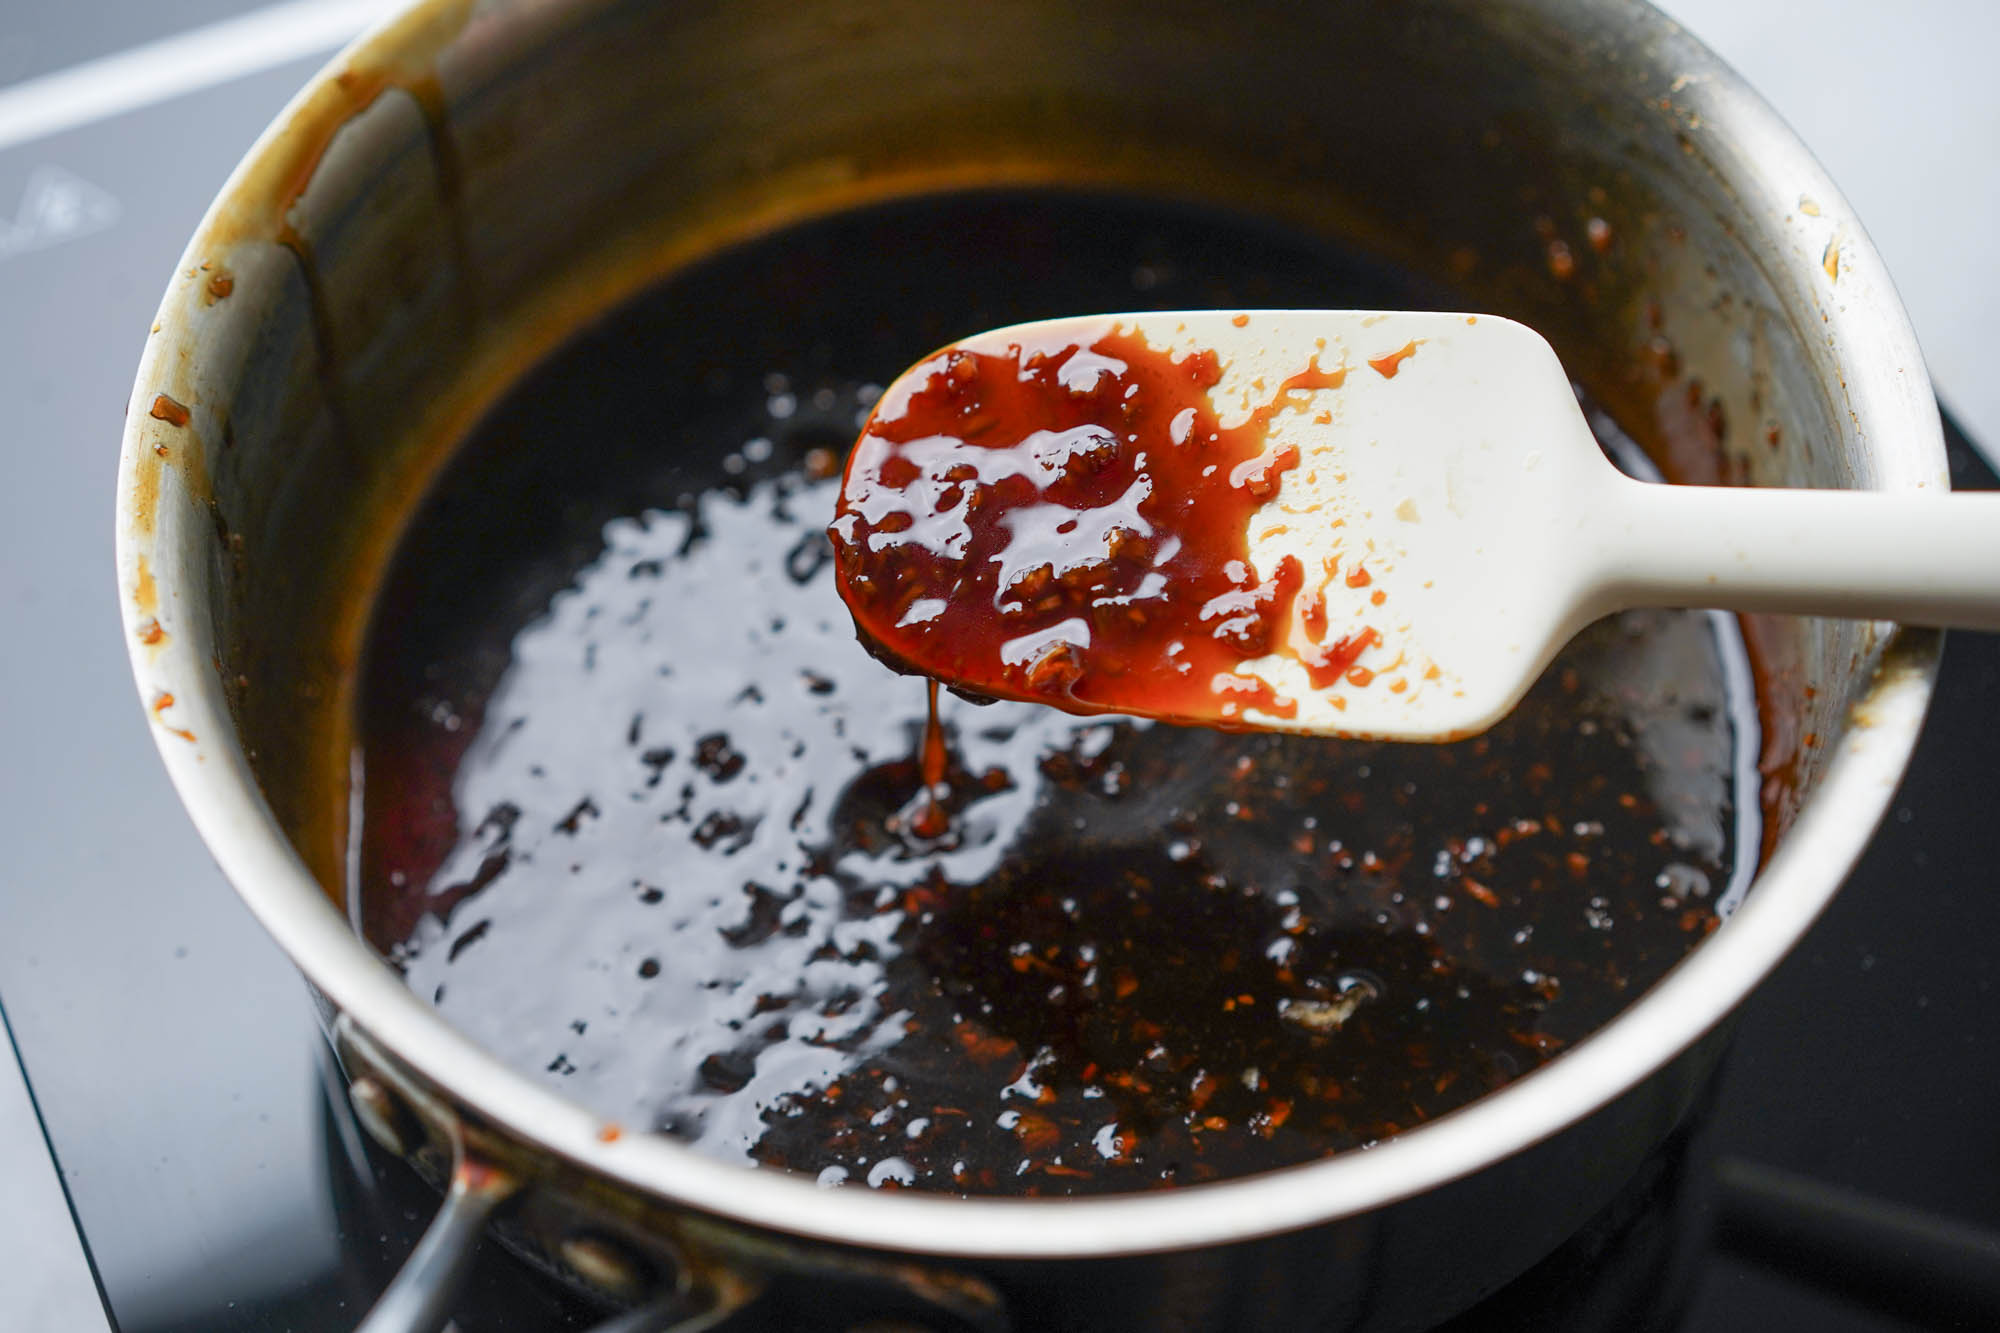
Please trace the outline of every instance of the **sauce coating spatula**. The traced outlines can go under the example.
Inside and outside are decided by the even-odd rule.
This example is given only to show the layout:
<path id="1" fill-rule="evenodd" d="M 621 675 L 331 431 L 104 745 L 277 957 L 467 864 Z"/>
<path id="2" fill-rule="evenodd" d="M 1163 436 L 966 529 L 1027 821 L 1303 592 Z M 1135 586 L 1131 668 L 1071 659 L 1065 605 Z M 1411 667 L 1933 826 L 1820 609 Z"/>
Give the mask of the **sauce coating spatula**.
<path id="1" fill-rule="evenodd" d="M 884 393 L 851 458 L 833 531 L 844 591 L 862 634 L 886 659 L 969 692 L 1192 723 L 1413 740 L 1444 740 L 1480 732 L 1507 713 L 1569 636 L 1618 608 L 1664 605 L 1894 620 L 1917 625 L 2000 628 L 2000 496 L 1662 485 L 1621 474 L 1592 435 L 1563 366 L 1544 338 L 1522 324 L 1489 315 L 1347 311 L 1222 311 L 1080 317 L 998 329 L 955 343 L 906 372 Z"/>

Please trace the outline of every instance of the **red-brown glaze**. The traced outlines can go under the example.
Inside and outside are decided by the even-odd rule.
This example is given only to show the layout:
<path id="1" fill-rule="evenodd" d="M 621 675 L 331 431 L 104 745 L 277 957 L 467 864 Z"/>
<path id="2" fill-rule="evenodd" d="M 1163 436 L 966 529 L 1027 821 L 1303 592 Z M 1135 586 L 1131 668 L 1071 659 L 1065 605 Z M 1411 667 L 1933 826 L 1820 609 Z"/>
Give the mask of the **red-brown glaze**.
<path id="1" fill-rule="evenodd" d="M 1342 637 L 1330 645 L 1323 645 L 1316 654 L 1306 657 L 1304 663 L 1309 680 L 1315 688 L 1324 689 L 1333 685 L 1358 668 L 1356 662 L 1362 653 L 1380 639 L 1373 627 L 1365 627 L 1359 631 Z M 1353 683 L 1365 684 L 1365 680 Z"/>
<path id="2" fill-rule="evenodd" d="M 921 776 L 926 789 L 934 789 L 945 781 L 947 769 L 948 755 L 939 715 L 937 681 L 928 682 L 927 698 L 928 712 L 921 759 Z"/>
<path id="3" fill-rule="evenodd" d="M 1316 590 L 1301 609 L 1301 623 L 1308 638 L 1315 643 L 1323 642 L 1328 626 L 1328 614 L 1323 590 Z"/>
<path id="4" fill-rule="evenodd" d="M 1369 366 L 1386 378 L 1393 378 L 1397 373 L 1402 362 L 1416 354 L 1417 346 L 1415 340 L 1394 351 L 1368 360 Z"/>
<path id="5" fill-rule="evenodd" d="M 1329 370 L 1320 369 L 1316 356 L 1305 368 L 1282 381 L 1274 405 L 1281 404 L 1287 394 L 1294 390 L 1337 389 L 1343 385 L 1346 377 L 1346 367 L 1342 366 Z M 1266 421 L 1273 409 L 1267 408 L 1265 414 Z"/>
<path id="6" fill-rule="evenodd" d="M 152 702 L 151 709 L 155 719 L 166 731 L 191 743 L 197 739 L 191 730 L 175 727 L 165 722 L 163 714 L 175 704 L 175 696 L 169 692 L 162 691 L 157 694 Z"/>
<path id="7" fill-rule="evenodd" d="M 1247 523 L 1299 459 L 1295 447 L 1266 450 L 1269 423 L 1296 391 L 1338 386 L 1345 372 L 1308 365 L 1238 427 L 1222 428 L 1208 398 L 1222 371 L 1212 350 L 1176 358 L 1121 330 L 1089 344 L 997 354 L 949 348 L 918 369 L 915 390 L 885 398 L 851 455 L 832 534 L 839 588 L 865 641 L 884 659 L 978 695 L 1031 699 L 1078 712 L 1111 711 L 1187 719 L 1236 719 L 1249 707 L 1290 718 L 1297 705 L 1236 667 L 1281 646 L 1305 572 L 1292 556 L 1263 573 L 1249 562 Z"/>
<path id="8" fill-rule="evenodd" d="M 189 424 L 190 416 L 188 408 L 166 394 L 157 394 L 149 410 L 149 416 L 175 427 L 184 427 Z"/>
<path id="9" fill-rule="evenodd" d="M 927 683 L 927 716 L 921 749 L 920 766 L 922 789 L 919 803 L 912 817 L 910 828 L 918 837 L 935 839 L 943 836 L 950 828 L 950 812 L 939 798 L 941 793 L 949 790 L 946 784 L 949 757 L 938 708 L 938 683 L 933 679 Z"/>

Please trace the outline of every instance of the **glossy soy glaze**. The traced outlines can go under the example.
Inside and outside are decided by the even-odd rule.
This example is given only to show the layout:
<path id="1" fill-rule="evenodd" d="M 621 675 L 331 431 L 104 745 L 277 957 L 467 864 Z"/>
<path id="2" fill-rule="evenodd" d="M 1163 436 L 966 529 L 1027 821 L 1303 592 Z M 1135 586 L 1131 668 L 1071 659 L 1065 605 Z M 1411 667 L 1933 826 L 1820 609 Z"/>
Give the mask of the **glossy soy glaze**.
<path id="1" fill-rule="evenodd" d="M 847 1185 L 1046 1195 L 1148 1188 L 1267 1169 L 1367 1143 L 1454 1108 L 1552 1057 L 1614 1015 L 1712 928 L 1739 842 L 1740 670 L 1708 615 L 1640 612 L 1592 628 L 1511 717 L 1484 737 L 1449 746 L 1377 745 L 1077 717 L 1036 704 L 944 702 L 943 831 L 932 829 L 922 774 L 925 687 L 870 658 L 835 591 L 827 536 L 839 460 L 884 382 L 927 350 L 974 329 L 1097 307 L 1450 305 L 1334 250 L 1233 220 L 1114 198 L 1036 192 L 911 201 L 787 230 L 694 267 L 576 339 L 520 385 L 469 440 L 415 521 L 377 604 L 358 731 L 364 777 L 357 896 L 365 931 L 455 1024 L 630 1131 L 674 1132 L 721 1158 L 787 1167 Z"/>
<path id="2" fill-rule="evenodd" d="M 1247 706 L 1283 720 L 1297 707 L 1238 666 L 1282 644 L 1305 573 L 1297 557 L 1285 556 L 1267 573 L 1251 566 L 1247 523 L 1300 458 L 1296 447 L 1269 448 L 1266 428 L 1296 389 L 1338 386 L 1345 372 L 1308 365 L 1236 426 L 1223 427 L 1209 399 L 1222 371 L 1215 351 L 1173 356 L 1130 330 L 1114 329 L 1088 343 L 1014 344 L 1003 352 L 948 348 L 901 378 L 871 416 L 848 462 L 832 527 L 837 585 L 865 640 L 890 664 L 932 676 L 976 697 L 1023 699 L 1085 713 L 1114 711 L 1159 718 L 1238 718 Z"/>

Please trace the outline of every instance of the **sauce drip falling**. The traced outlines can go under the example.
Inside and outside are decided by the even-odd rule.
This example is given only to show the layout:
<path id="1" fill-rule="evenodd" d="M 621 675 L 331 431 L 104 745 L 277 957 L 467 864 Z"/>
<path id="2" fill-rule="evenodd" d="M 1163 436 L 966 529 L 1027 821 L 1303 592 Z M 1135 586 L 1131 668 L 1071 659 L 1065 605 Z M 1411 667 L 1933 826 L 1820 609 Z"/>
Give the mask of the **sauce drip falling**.
<path id="1" fill-rule="evenodd" d="M 919 837 L 933 839 L 941 837 L 949 830 L 951 816 L 942 799 L 949 793 L 946 784 L 948 754 L 939 713 L 938 684 L 935 679 L 927 682 L 927 716 L 922 742 L 920 763 L 922 790 L 910 824 L 911 830 Z"/>
<path id="2" fill-rule="evenodd" d="M 1338 387 L 1346 372 L 1310 364 L 1239 425 L 1223 428 L 1209 400 L 1222 369 L 1213 350 L 1174 357 L 1131 332 L 1115 331 L 1089 342 L 985 352 L 957 346 L 936 354 L 882 399 L 851 455 L 832 534 L 839 588 L 871 650 L 897 668 L 927 674 L 971 695 L 1027 699 L 1082 713 L 1110 711 L 1230 722 L 1252 708 L 1283 719 L 1297 707 L 1240 665 L 1283 648 L 1304 570 L 1293 556 L 1259 572 L 1248 557 L 1248 523 L 1299 459 L 1295 447 L 1268 448 L 1269 423 L 1298 390 Z"/>

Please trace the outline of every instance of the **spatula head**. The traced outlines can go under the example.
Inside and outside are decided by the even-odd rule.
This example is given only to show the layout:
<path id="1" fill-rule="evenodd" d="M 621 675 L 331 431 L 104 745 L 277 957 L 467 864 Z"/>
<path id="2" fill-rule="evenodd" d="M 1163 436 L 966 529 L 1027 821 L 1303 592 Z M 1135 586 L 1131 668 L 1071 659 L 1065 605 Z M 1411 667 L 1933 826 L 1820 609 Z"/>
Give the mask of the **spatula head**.
<path id="1" fill-rule="evenodd" d="M 1444 740 L 1483 731 L 1515 703 L 1566 638 L 1592 615 L 1593 555 L 1576 549 L 1580 517 L 1615 476 L 1590 433 L 1559 360 L 1539 334 L 1492 315 L 1342 311 L 1224 311 L 1096 316 L 1013 326 L 969 337 L 914 366 L 885 391 L 851 456 L 833 529 L 840 586 L 863 637 L 883 659 L 972 693 L 1189 723 L 1414 740 Z"/>

